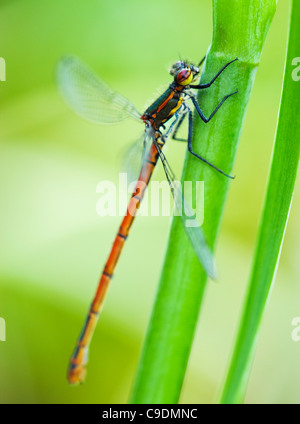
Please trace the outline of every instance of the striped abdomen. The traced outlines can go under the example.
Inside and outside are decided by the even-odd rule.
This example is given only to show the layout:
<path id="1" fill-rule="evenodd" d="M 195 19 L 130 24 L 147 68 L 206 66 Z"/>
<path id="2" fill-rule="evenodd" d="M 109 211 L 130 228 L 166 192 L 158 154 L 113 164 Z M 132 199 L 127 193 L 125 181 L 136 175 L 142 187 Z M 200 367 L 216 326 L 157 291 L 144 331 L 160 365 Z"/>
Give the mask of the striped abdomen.
<path id="1" fill-rule="evenodd" d="M 144 195 L 146 189 L 149 182 L 158 159 L 158 153 L 154 144 L 152 144 L 148 155 L 141 170 L 137 184 L 129 202 L 126 215 L 124 217 L 114 242 L 109 256 L 99 281 L 98 287 L 82 330 L 69 364 L 68 373 L 67 377 L 70 383 L 74 384 L 82 382 L 85 376 L 85 368 L 88 358 L 88 348 L 102 307 L 106 292 L 113 274 L 119 257 L 122 250 L 136 214 Z M 161 142 L 157 140 L 158 144 L 162 146 Z"/>

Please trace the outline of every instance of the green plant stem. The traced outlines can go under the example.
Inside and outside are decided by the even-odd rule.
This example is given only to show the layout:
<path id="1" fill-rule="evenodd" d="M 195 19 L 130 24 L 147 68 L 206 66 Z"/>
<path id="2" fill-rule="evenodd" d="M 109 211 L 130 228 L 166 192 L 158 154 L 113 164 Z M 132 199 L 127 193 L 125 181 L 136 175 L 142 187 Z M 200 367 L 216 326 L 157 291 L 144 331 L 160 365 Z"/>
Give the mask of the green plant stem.
<path id="1" fill-rule="evenodd" d="M 205 125 L 197 116 L 194 121 L 194 132 L 193 145 L 195 151 L 229 174 L 232 170 L 240 133 L 262 48 L 265 38 L 276 8 L 276 0 L 247 0 L 238 2 L 234 0 L 215 0 L 213 4 L 214 21 L 213 26 L 213 40 L 206 62 L 201 81 L 208 82 L 224 64 L 238 56 L 239 60 L 230 65 L 211 87 L 199 93 L 199 103 L 207 117 L 225 95 L 239 89 L 239 93 L 228 99 L 211 121 Z M 173 217 L 169 240 L 158 291 L 141 358 L 131 400 L 132 403 L 174 403 L 178 402 L 196 326 L 198 315 L 204 292 L 207 277 L 193 251 L 178 217 Z M 214 248 L 229 185 L 229 179 L 220 175 L 187 152 L 181 181 L 205 181 L 205 215 L 203 228 L 209 245 Z"/>
<path id="2" fill-rule="evenodd" d="M 299 57 L 300 53 L 299 25 L 300 19 L 300 0 L 293 0 L 292 7 L 289 39 L 283 90 L 279 118 L 273 154 L 265 199 L 250 280 L 248 292 L 243 310 L 243 314 L 235 346 L 221 399 L 221 403 L 239 403 L 243 401 L 255 350 L 256 342 L 261 321 L 276 273 L 293 194 L 300 154 L 300 124 L 298 118 L 300 107 L 300 81 L 293 80 L 292 73 L 295 68 L 292 64 L 295 57 Z"/>

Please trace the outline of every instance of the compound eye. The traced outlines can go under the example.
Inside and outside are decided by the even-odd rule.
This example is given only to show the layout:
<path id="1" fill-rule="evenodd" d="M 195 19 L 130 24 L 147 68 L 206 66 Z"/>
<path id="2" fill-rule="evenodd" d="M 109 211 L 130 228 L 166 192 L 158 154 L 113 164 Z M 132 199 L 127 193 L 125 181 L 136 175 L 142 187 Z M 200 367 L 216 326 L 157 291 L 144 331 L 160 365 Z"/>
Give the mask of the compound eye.
<path id="1" fill-rule="evenodd" d="M 182 68 L 182 62 L 178 61 L 176 62 L 172 65 L 172 66 L 170 70 L 170 74 L 174 76 L 179 69 Z"/>
<path id="2" fill-rule="evenodd" d="M 193 75 L 190 69 L 191 68 L 185 68 L 178 73 L 176 77 L 176 82 L 181 85 L 187 85 L 192 82 L 193 78 Z"/>

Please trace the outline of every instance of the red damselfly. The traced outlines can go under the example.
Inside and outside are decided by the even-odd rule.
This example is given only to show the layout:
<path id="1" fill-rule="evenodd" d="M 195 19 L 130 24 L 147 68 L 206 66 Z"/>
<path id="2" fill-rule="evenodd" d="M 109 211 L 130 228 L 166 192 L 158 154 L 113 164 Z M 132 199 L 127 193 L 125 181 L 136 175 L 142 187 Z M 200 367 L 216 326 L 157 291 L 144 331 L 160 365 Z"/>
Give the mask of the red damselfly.
<path id="1" fill-rule="evenodd" d="M 143 151 L 141 168 L 136 187 L 130 199 L 127 210 L 119 229 L 103 271 L 92 303 L 85 322 L 69 364 L 68 373 L 68 379 L 70 383 L 78 383 L 83 381 L 85 376 L 89 345 L 101 310 L 107 289 L 114 273 L 117 262 L 146 189 L 158 160 L 161 160 L 177 208 L 187 235 L 198 258 L 208 275 L 215 277 L 214 258 L 206 243 L 202 229 L 197 225 L 187 224 L 187 219 L 190 221 L 193 214 L 181 191 L 180 186 L 175 184 L 175 176 L 162 150 L 167 139 L 170 134 L 174 140 L 181 140 L 175 136 L 184 119 L 188 116 L 188 130 L 187 145 L 190 153 L 213 168 L 220 173 L 230 178 L 233 178 L 194 152 L 192 144 L 193 115 L 187 101 L 191 100 L 198 115 L 205 123 L 209 122 L 224 102 L 237 91 L 225 96 L 207 119 L 203 113 L 193 92 L 210 87 L 219 76 L 235 59 L 225 64 L 209 83 L 203 84 L 193 84 L 199 76 L 200 66 L 205 58 L 196 66 L 181 60 L 176 62 L 171 68 L 170 73 L 174 79 L 165 92 L 141 115 L 127 99 L 114 91 L 77 58 L 73 57 L 66 57 L 59 62 L 57 75 L 59 87 L 63 97 L 71 108 L 78 114 L 89 121 L 101 124 L 111 124 L 119 122 L 129 117 L 145 122 L 145 132 L 143 138 Z M 173 121 L 166 131 L 165 124 L 173 117 Z"/>

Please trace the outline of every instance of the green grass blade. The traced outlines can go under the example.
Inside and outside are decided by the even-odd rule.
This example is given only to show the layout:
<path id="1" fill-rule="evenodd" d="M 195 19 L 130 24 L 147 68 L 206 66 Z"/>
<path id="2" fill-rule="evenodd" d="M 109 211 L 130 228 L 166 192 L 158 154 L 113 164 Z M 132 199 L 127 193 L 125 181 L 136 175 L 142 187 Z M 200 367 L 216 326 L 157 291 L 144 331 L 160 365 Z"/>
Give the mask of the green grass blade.
<path id="1" fill-rule="evenodd" d="M 300 16 L 300 0 L 294 0 L 292 4 L 292 8 L 286 65 L 279 118 L 271 166 L 256 248 L 248 292 L 243 310 L 243 314 L 234 350 L 221 399 L 221 403 L 239 403 L 243 401 L 255 350 L 255 346 L 261 321 L 276 273 L 293 194 L 300 154 L 300 123 L 298 119 L 300 107 L 300 81 L 293 80 L 297 77 L 294 58 L 299 56 L 300 48 L 299 28 Z"/>
<path id="2" fill-rule="evenodd" d="M 207 59 L 201 82 L 209 82 L 223 65 L 236 57 L 241 60 L 230 65 L 212 86 L 200 93 L 199 102 L 207 117 L 225 95 L 239 89 L 239 93 L 228 99 L 209 124 L 205 124 L 199 119 L 194 119 L 194 150 L 227 173 L 232 171 L 237 146 L 263 44 L 276 8 L 276 0 L 246 0 L 238 2 L 234 0 L 214 0 L 213 5 L 214 18 L 213 29 L 213 40 Z M 159 287 L 147 334 L 131 399 L 131 403 L 174 403 L 178 402 L 188 360 L 207 277 L 195 255 L 184 231 L 179 217 L 174 217 L 171 228 L 170 235 Z M 209 245 L 214 247 L 229 186 L 229 180 L 187 153 L 182 177 L 182 181 L 205 181 L 205 215 L 203 229 Z"/>

